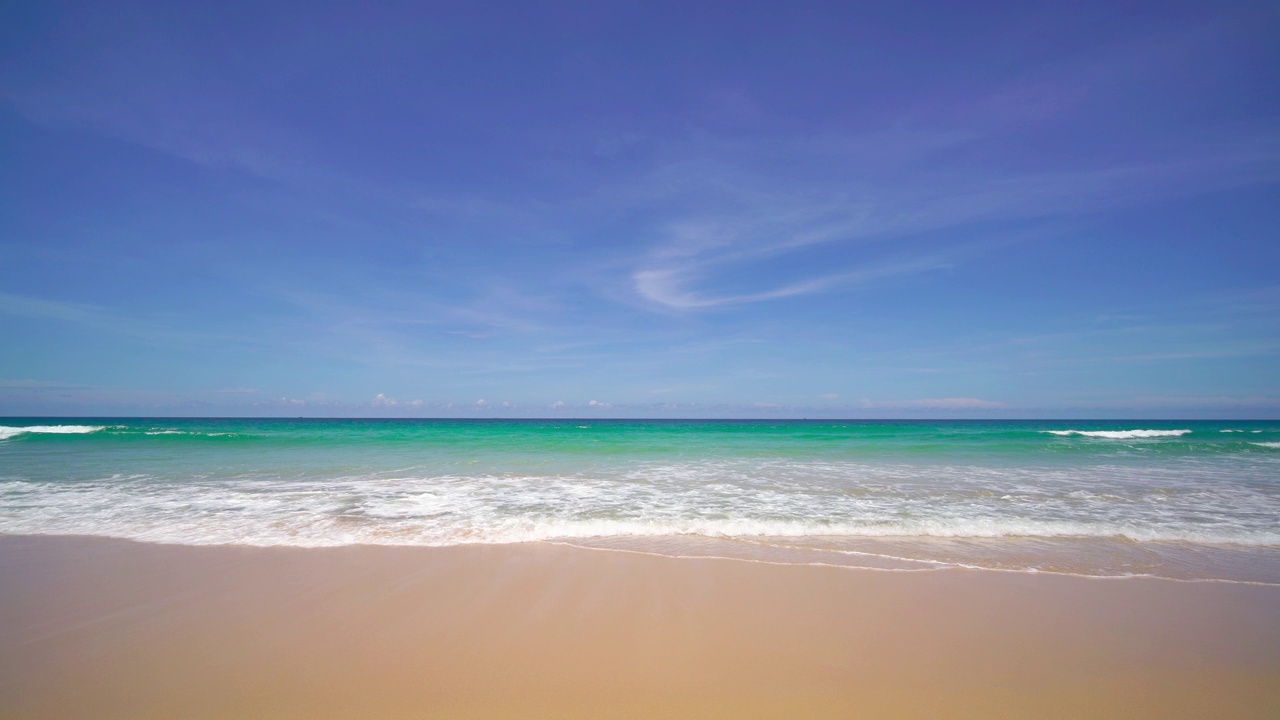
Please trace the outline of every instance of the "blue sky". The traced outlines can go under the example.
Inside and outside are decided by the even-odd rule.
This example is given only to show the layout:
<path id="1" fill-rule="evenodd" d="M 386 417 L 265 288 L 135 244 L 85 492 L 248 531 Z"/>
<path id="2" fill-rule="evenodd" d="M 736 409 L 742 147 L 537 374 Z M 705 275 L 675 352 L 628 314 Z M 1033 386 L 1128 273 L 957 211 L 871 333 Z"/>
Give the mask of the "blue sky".
<path id="1" fill-rule="evenodd" d="M 1280 417 L 1280 11 L 1274 3 L 768 3 L 446 3 L 6 3 L 0 28 L 0 414 L 783 417 Z"/>

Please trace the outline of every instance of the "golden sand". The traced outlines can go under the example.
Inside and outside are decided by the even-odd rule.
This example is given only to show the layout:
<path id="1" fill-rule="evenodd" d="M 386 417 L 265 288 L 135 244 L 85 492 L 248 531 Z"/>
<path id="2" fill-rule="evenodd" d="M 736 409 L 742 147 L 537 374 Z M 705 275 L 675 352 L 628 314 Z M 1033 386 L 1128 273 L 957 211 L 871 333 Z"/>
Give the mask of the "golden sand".
<path id="1" fill-rule="evenodd" d="M 0 718 L 1280 718 L 1280 587 L 1133 579 L 1111 580 L 961 570 L 911 573 L 668 558 L 537 544 L 483 547 L 283 549 L 163 546 L 89 538 L 0 537 Z"/>

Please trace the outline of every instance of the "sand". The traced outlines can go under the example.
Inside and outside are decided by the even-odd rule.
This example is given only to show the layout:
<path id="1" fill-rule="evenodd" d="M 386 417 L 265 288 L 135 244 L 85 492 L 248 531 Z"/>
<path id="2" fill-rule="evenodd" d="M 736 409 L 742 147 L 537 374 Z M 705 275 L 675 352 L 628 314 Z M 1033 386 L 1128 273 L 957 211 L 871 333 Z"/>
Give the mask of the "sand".
<path id="1" fill-rule="evenodd" d="M 104 539 L 0 536 L 0 718 L 1280 718 L 1280 587 L 1138 579 L 1109 580 L 965 570 L 913 573 L 670 558 L 538 544 L 436 548 L 345 547 L 324 549 L 162 546 Z"/>

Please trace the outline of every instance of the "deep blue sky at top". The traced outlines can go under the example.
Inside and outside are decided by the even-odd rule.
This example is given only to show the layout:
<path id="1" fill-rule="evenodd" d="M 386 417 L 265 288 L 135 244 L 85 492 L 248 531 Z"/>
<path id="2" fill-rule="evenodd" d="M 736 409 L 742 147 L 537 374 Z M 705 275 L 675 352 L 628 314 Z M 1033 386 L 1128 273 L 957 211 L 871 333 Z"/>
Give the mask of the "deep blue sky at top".
<path id="1" fill-rule="evenodd" d="M 1273 3 L 624 3 L 39 2 L 6 2 L 0 14 L 0 414 L 178 414 L 602 416 L 1280 416 L 1280 7 Z"/>

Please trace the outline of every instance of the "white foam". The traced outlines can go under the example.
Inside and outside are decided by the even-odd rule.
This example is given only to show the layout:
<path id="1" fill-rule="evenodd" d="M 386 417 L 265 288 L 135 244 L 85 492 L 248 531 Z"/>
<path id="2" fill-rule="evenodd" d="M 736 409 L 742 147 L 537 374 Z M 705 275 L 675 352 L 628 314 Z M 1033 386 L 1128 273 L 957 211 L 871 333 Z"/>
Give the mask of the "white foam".
<path id="1" fill-rule="evenodd" d="M 28 426 L 22 427 L 0 426 L 0 440 L 8 439 L 24 433 L 67 434 L 83 434 L 95 432 L 105 429 L 105 426 L 65 425 L 56 425 L 54 426 Z"/>
<path id="2" fill-rule="evenodd" d="M 201 432 L 195 431 L 171 430 L 163 430 L 145 431 L 144 434 L 149 436 L 164 435 L 178 435 L 200 437 L 217 437 L 234 435 L 233 433 L 225 432 Z"/>
<path id="3" fill-rule="evenodd" d="M 1280 442 L 1254 442 L 1249 444 L 1263 447 L 1272 448 L 1280 448 Z"/>
<path id="4" fill-rule="evenodd" d="M 325 477 L 260 473 L 134 479 L 103 476 L 72 481 L 0 478 L 0 533 L 85 534 L 189 544 L 310 545 L 380 544 L 429 545 L 524 542 L 559 538 L 684 536 L 714 538 L 780 537 L 1117 538 L 1139 542 L 1177 542 L 1280 546 L 1280 495 L 1266 479 L 1276 476 L 1271 453 L 1254 453 L 1226 466 L 1204 461 L 1138 467 L 1128 464 L 1008 468 L 761 459 L 633 464 L 602 474 L 432 474 L 411 468 L 382 474 Z"/>
<path id="5" fill-rule="evenodd" d="M 1086 437 L 1110 439 L 1131 439 L 1165 437 L 1177 437 L 1193 432 L 1189 429 L 1165 430 L 1136 429 L 1132 430 L 1111 431 L 1103 430 L 1094 431 L 1078 430 L 1052 430 L 1042 431 L 1053 435 L 1064 436 L 1078 435 Z"/>
<path id="6" fill-rule="evenodd" d="M 853 524 L 792 521 L 743 520 L 663 522 L 604 520 L 550 520 L 514 519 L 487 527 L 442 527 L 410 523 L 381 526 L 347 526 L 331 516 L 269 520 L 263 517 L 203 517 L 200 508 L 168 507 L 168 513 L 158 512 L 145 519 L 125 510 L 119 517 L 44 517 L 38 523 L 8 522 L 0 524 L 0 532 L 15 534 L 92 535 L 176 544 L 318 547 L 360 544 L 437 547 L 476 544 L 506 544 L 568 539 L 676 537 L 739 540 L 754 538 L 905 539 L 930 538 L 968 540 L 1012 538 L 1045 540 L 1094 538 L 1120 541 L 1273 547 L 1280 545 L 1280 534 L 1178 531 L 1102 523 L 1004 521 L 954 522 L 911 522 L 861 526 Z M 195 510 L 190 514 L 173 512 L 180 510 Z"/>

